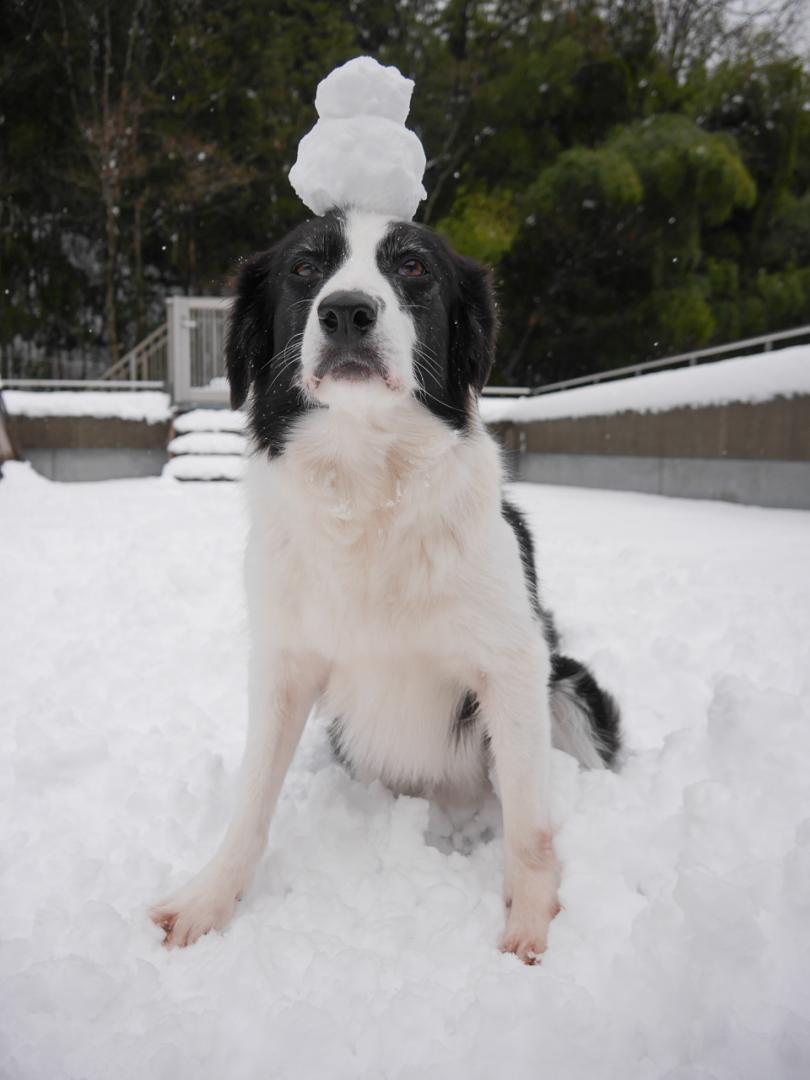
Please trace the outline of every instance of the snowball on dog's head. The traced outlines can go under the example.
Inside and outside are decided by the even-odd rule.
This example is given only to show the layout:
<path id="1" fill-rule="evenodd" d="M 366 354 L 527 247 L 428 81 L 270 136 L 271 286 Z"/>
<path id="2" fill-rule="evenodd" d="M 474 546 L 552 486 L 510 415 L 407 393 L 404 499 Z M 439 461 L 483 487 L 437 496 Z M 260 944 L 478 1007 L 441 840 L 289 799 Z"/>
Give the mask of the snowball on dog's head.
<path id="1" fill-rule="evenodd" d="M 405 126 L 414 84 L 394 67 L 384 67 L 370 57 L 358 57 L 334 70 L 318 86 L 315 103 L 320 119 L 299 144 L 298 157 L 289 174 L 291 184 L 305 205 L 317 215 L 335 208 L 345 209 L 351 206 L 409 221 L 426 195 L 422 182 L 426 164 L 425 154 L 419 137 Z"/>
<path id="2" fill-rule="evenodd" d="M 272 249 L 249 260 L 240 270 L 226 348 L 233 408 L 241 407 L 250 391 L 253 433 L 258 445 L 273 454 L 280 454 L 295 422 L 315 407 L 363 411 L 414 401 L 457 430 L 465 430 L 476 408 L 475 399 L 487 380 L 492 363 L 496 320 L 489 271 L 452 251 L 445 241 L 425 227 L 363 211 L 331 212 L 302 224 Z"/>

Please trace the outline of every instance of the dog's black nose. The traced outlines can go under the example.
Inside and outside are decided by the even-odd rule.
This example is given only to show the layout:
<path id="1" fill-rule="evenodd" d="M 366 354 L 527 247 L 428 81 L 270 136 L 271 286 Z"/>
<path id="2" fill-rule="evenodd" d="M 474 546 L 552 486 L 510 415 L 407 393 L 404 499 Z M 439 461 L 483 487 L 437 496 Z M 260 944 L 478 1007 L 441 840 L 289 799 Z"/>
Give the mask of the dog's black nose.
<path id="1" fill-rule="evenodd" d="M 318 317 L 324 333 L 336 343 L 351 344 L 357 342 L 372 329 L 376 321 L 378 308 L 377 303 L 368 295 L 359 291 L 336 291 L 325 298 L 318 306 Z"/>

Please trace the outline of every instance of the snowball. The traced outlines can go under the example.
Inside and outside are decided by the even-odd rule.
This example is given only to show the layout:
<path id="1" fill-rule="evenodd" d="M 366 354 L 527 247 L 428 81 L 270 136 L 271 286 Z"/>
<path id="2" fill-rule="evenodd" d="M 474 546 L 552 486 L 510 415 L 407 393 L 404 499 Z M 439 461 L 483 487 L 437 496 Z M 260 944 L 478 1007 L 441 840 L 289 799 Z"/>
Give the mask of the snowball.
<path id="1" fill-rule="evenodd" d="M 426 163 L 424 150 L 417 135 L 404 126 L 414 84 L 393 67 L 384 68 L 370 57 L 359 57 L 336 69 L 319 84 L 316 96 L 316 108 L 320 118 L 312 130 L 300 141 L 297 160 L 289 175 L 291 184 L 304 203 L 319 216 L 336 207 L 353 207 L 405 219 L 413 218 L 420 201 L 426 196 L 422 181 Z"/>
<path id="2" fill-rule="evenodd" d="M 362 118 L 323 120 L 301 141 L 297 162 L 290 174 L 291 183 L 307 206 L 320 216 L 335 207 L 353 206 L 400 218 L 412 218 L 425 193 L 420 181 L 425 165 L 425 156 L 419 139 L 413 132 L 384 118 L 371 116 Z"/>
<path id="3" fill-rule="evenodd" d="M 318 114 L 322 119 L 349 118 L 359 115 L 374 115 L 388 119 L 398 124 L 404 124 L 409 111 L 414 82 L 402 76 L 395 66 L 383 67 L 371 57 L 358 57 L 335 69 L 317 87 L 315 103 Z"/>

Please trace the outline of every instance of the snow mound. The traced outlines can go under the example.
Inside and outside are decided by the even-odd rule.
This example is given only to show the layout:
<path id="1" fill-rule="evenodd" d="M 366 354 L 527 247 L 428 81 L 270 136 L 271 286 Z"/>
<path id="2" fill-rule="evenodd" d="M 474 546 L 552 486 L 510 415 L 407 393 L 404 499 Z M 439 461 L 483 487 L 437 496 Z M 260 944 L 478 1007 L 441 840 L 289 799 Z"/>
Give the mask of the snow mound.
<path id="1" fill-rule="evenodd" d="M 810 394 L 810 344 L 769 352 L 643 375 L 521 399 L 481 399 L 480 413 L 487 423 L 506 421 L 523 422 L 615 414 L 626 411 L 663 412 L 673 408 L 761 402 L 776 398 Z"/>
<path id="2" fill-rule="evenodd" d="M 331 209 L 353 207 L 403 219 L 412 219 L 420 201 L 427 196 L 422 183 L 426 162 L 425 154 L 419 137 L 405 126 L 414 84 L 394 67 L 384 67 L 370 57 L 358 57 L 331 72 L 318 86 L 315 103 L 319 118 L 315 126 L 300 142 L 297 160 L 289 174 L 290 183 L 304 203 L 316 214 L 323 214 Z"/>
<path id="3" fill-rule="evenodd" d="M 3 399 L 9 414 L 30 417 L 75 417 L 114 418 L 152 423 L 160 423 L 171 419 L 172 412 L 170 395 L 159 391 L 62 391 L 31 391 L 3 390 Z"/>

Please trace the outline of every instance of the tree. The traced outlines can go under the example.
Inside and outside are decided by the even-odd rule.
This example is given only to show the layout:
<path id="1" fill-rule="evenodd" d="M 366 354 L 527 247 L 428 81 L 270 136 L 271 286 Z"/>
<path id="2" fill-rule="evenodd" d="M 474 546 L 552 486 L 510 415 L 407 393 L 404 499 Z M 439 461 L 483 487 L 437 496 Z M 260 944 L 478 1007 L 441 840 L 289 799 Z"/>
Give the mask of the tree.
<path id="1" fill-rule="evenodd" d="M 750 54 L 755 48 L 761 58 L 771 56 L 774 50 L 782 53 L 801 29 L 806 13 L 804 0 L 768 0 L 752 5 L 741 4 L 733 0 L 652 0 L 651 4 L 657 30 L 657 48 L 668 70 L 680 78 L 692 69 L 739 50 Z"/>
<path id="2" fill-rule="evenodd" d="M 730 137 L 705 133 L 687 117 L 659 115 L 617 130 L 603 146 L 594 149 L 576 148 L 563 152 L 529 187 L 523 204 L 526 216 L 514 250 L 504 264 L 504 280 L 511 286 L 532 273 L 534 286 L 531 296 L 524 295 L 520 321 L 507 337 L 508 352 L 501 360 L 504 378 L 559 378 L 588 369 L 598 357 L 598 366 L 621 366 L 629 355 L 659 355 L 710 341 L 716 326 L 702 270 L 704 238 L 711 229 L 724 224 L 737 209 L 751 206 L 757 190 Z M 527 359 L 531 344 L 537 345 L 541 364 Z"/>
<path id="3" fill-rule="evenodd" d="M 140 150 L 140 126 L 149 99 L 159 85 L 165 66 L 165 54 L 155 62 L 153 53 L 160 50 L 165 28 L 161 14 L 165 9 L 145 0 L 135 0 L 129 10 L 108 0 L 57 0 L 60 33 L 46 35 L 52 49 L 61 61 L 72 112 L 76 136 L 98 196 L 98 204 L 103 217 L 106 335 L 112 364 L 119 360 L 120 346 L 117 317 L 120 240 L 120 221 L 127 186 L 139 177 L 145 166 Z"/>
<path id="4" fill-rule="evenodd" d="M 0 129 L 5 143 L 0 159 L 0 340 L 4 369 L 46 374 L 97 373 L 162 319 L 165 296 L 176 291 L 222 292 L 236 260 L 273 242 L 307 214 L 286 180 L 301 137 L 314 123 L 314 87 L 331 68 L 360 53 L 371 53 L 417 80 L 410 118 L 426 149 L 428 198 L 416 216 L 446 234 L 456 247 L 495 266 L 503 324 L 497 378 L 522 382 L 562 377 L 808 320 L 810 296 L 810 67 L 792 53 L 789 33 L 803 0 L 768 0 L 747 15 L 737 0 L 359 0 L 140 0 L 121 6 L 105 0 L 8 0 L 0 9 Z"/>

